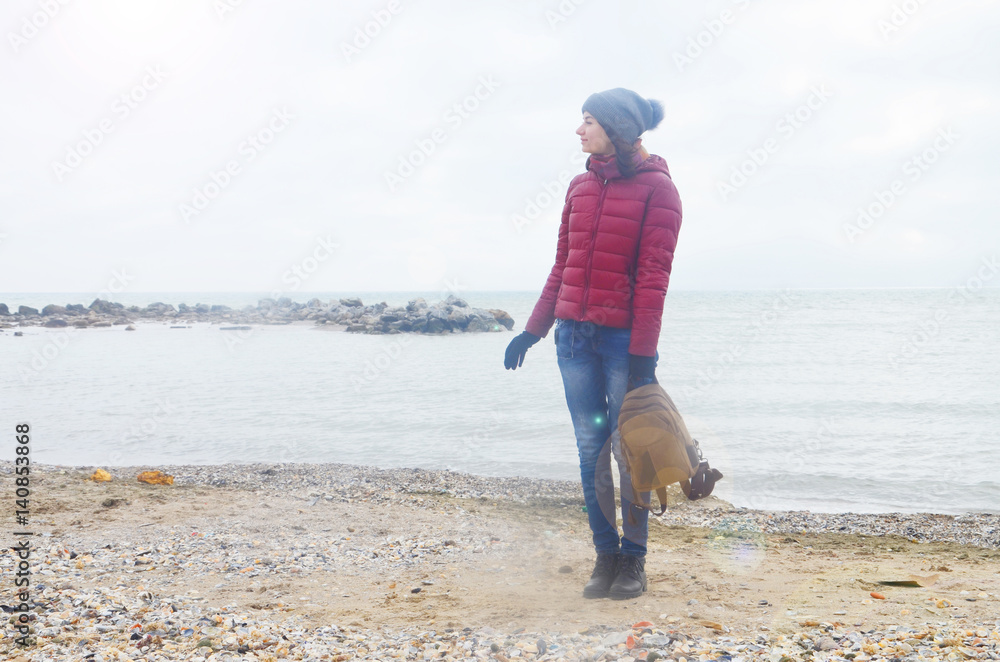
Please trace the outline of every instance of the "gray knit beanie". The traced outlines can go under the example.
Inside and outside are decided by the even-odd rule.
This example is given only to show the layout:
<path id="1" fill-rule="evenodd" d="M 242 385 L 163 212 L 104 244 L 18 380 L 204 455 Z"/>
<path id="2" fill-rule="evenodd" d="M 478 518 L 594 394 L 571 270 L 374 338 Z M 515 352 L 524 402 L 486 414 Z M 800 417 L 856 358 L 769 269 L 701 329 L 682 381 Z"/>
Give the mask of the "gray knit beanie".
<path id="1" fill-rule="evenodd" d="M 630 90 L 623 88 L 616 88 L 592 94 L 583 104 L 582 110 L 590 113 L 604 129 L 610 129 L 631 146 L 643 132 L 656 128 L 663 117 L 663 107 L 660 101 L 644 98 Z"/>

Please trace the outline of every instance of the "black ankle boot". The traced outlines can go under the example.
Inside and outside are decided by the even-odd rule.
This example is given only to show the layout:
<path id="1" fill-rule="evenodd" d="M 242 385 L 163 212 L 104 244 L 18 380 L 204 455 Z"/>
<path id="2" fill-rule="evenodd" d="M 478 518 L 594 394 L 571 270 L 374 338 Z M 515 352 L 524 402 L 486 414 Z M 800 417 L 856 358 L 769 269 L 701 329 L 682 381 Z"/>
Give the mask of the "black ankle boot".
<path id="1" fill-rule="evenodd" d="M 613 599 L 627 599 L 639 597 L 647 588 L 647 579 L 644 567 L 644 558 L 623 554 L 620 557 L 618 573 L 608 591 L 608 596 Z"/>
<path id="2" fill-rule="evenodd" d="M 608 596 L 608 592 L 617 575 L 620 555 L 616 554 L 598 554 L 596 563 L 590 579 L 585 586 L 583 593 L 584 598 L 603 598 Z"/>

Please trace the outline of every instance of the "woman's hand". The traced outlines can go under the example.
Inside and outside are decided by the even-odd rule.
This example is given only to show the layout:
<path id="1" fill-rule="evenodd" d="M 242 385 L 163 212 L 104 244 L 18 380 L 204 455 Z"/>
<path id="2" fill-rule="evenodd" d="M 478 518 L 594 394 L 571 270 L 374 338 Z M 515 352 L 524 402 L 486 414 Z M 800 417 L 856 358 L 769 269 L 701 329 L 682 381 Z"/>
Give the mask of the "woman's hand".
<path id="1" fill-rule="evenodd" d="M 629 353 L 629 374 L 627 391 L 652 383 L 658 383 L 655 376 L 656 357 L 636 355 Z"/>
<path id="2" fill-rule="evenodd" d="M 540 337 L 531 333 L 524 331 L 513 339 L 509 344 L 506 350 L 504 364 L 505 368 L 513 370 L 522 365 L 525 356 L 528 349 L 540 340 Z"/>

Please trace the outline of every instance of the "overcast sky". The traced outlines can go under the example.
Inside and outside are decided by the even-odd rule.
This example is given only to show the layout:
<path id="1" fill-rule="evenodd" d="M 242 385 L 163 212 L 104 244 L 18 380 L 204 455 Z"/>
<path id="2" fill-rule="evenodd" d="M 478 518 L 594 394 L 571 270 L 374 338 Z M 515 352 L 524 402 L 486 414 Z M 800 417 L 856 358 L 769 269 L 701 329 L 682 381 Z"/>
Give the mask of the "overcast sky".
<path id="1" fill-rule="evenodd" d="M 665 120 L 643 143 L 669 163 L 685 211 L 670 288 L 689 289 L 808 287 L 954 286 L 972 276 L 1000 245 L 997 190 L 1000 104 L 1000 2 L 968 0 L 726 0 L 710 2 L 562 0 L 479 2 L 211 0 L 7 0 L 0 9 L 0 123 L 0 292 L 99 291 L 121 273 L 132 291 L 335 291 L 442 289 L 450 283 L 471 290 L 540 290 L 554 258 L 559 218 L 568 178 L 584 170 L 577 135 L 583 100 L 592 92 L 623 86 L 664 102 Z"/>

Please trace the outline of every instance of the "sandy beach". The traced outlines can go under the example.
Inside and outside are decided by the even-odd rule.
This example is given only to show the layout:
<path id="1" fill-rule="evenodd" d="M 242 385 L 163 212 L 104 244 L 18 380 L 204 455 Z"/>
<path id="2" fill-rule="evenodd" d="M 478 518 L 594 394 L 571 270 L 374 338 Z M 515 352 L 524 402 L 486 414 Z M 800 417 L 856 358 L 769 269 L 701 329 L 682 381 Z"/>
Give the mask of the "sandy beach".
<path id="1" fill-rule="evenodd" d="M 17 646 L 14 575 L 18 560 L 10 548 L 2 557 L 5 624 L 0 655 L 10 660 L 529 659 L 560 660 L 749 659 L 1000 659 L 1000 515 L 869 515 L 760 512 L 735 508 L 715 498 L 691 504 L 674 491 L 667 516 L 650 524 L 647 594 L 631 601 L 584 600 L 580 594 L 594 560 L 580 486 L 572 482 L 480 477 L 452 472 L 310 464 L 108 468 L 111 482 L 87 480 L 97 467 L 31 466 L 30 647 Z M 15 511 L 13 468 L 9 463 L 0 474 L 5 512 Z M 152 468 L 175 476 L 172 486 L 138 483 L 136 474 Z M 914 577 L 922 586 L 881 585 Z M 8 514 L 7 541 L 20 530 Z"/>

